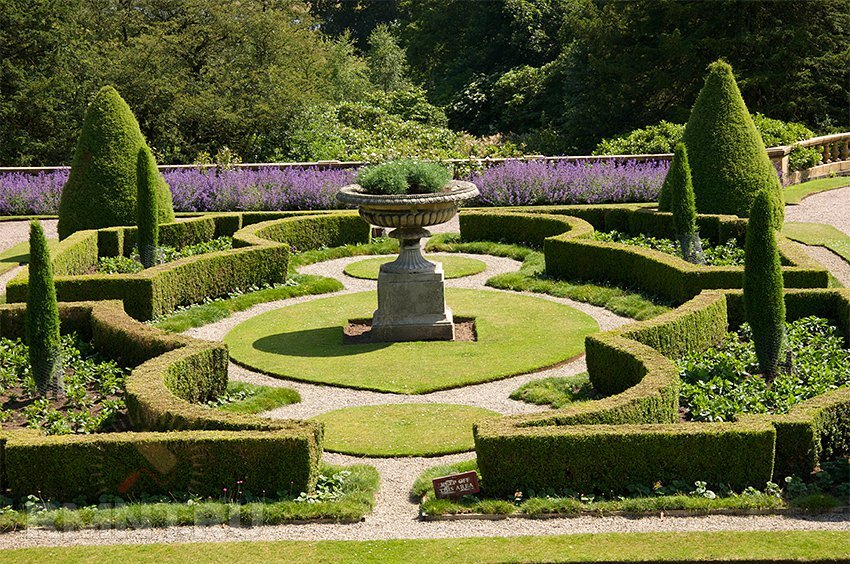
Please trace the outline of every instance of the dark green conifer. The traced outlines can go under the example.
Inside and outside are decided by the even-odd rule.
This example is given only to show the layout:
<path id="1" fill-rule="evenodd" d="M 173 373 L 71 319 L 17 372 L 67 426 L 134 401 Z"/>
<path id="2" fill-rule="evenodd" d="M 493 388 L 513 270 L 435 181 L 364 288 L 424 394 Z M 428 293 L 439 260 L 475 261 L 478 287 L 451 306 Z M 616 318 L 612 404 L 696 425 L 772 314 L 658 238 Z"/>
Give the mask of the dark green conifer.
<path id="1" fill-rule="evenodd" d="M 744 297 L 746 316 L 752 330 L 752 337 L 761 372 L 767 380 L 772 380 L 778 372 L 785 344 L 785 317 L 784 284 L 773 224 L 773 204 L 771 196 L 766 192 L 760 192 L 755 198 L 750 214 L 746 235 L 744 281 Z"/>
<path id="2" fill-rule="evenodd" d="M 670 198 L 670 204 L 673 217 L 673 224 L 682 255 L 687 261 L 697 264 L 704 264 L 704 258 L 697 228 L 695 203 L 687 151 L 684 144 L 680 143 L 676 145 L 674 160 L 665 180 Z"/>
<path id="3" fill-rule="evenodd" d="M 769 194 L 772 225 L 777 229 L 781 226 L 784 215 L 781 187 L 776 170 L 770 160 L 736 83 L 730 66 L 721 60 L 711 64 L 704 86 L 698 96 L 685 129 L 683 139 L 688 151 L 697 210 L 701 213 L 732 214 L 747 217 L 757 193 L 765 191 Z"/>
<path id="4" fill-rule="evenodd" d="M 157 261 L 159 227 L 156 191 L 156 169 L 154 159 L 148 147 L 143 147 L 138 151 L 137 172 L 137 206 L 138 244 L 140 259 L 145 268 L 151 268 Z"/>
<path id="5" fill-rule="evenodd" d="M 29 358 L 33 377 L 41 394 L 53 393 L 58 396 L 63 394 L 62 367 L 58 307 L 48 244 L 42 228 L 38 221 L 32 221 L 30 225 L 30 253 L 27 310 L 27 337 L 29 349 Z"/>
<path id="6" fill-rule="evenodd" d="M 137 167 L 138 150 L 147 145 L 132 111 L 113 87 L 103 87 L 88 107 L 73 158 L 69 178 L 62 192 L 59 208 L 59 237 L 64 238 L 76 231 L 121 225 L 132 225 L 136 223 Z M 155 181 L 160 222 L 171 222 L 174 218 L 170 189 L 154 166 L 151 173 Z"/>

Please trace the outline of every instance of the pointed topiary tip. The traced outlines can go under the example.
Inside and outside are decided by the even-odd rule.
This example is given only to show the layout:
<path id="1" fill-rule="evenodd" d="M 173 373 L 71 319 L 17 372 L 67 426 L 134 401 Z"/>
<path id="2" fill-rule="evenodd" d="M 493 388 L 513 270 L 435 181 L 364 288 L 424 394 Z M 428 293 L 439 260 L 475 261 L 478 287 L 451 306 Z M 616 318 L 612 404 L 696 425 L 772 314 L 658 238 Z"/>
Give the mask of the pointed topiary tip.
<path id="1" fill-rule="evenodd" d="M 708 72 L 709 76 L 713 75 L 717 75 L 724 74 L 732 75 L 733 73 L 731 65 L 722 59 L 718 59 L 708 65 Z"/>

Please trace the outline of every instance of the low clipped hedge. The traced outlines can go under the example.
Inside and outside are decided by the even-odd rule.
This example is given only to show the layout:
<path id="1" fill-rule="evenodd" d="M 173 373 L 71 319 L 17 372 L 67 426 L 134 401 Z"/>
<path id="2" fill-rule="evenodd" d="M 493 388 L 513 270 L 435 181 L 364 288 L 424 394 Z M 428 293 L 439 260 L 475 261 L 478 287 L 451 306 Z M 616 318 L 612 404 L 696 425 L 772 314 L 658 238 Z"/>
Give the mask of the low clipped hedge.
<path id="1" fill-rule="evenodd" d="M 91 501 L 103 493 L 122 494 L 188 492 L 218 497 L 224 487 L 231 488 L 241 479 L 244 488 L 254 492 L 311 491 L 317 480 L 322 438 L 322 426 L 312 422 L 273 420 L 209 409 L 192 402 L 208 400 L 226 389 L 228 358 L 226 346 L 165 333 L 136 321 L 125 314 L 118 301 L 60 304 L 63 331 L 74 331 L 91 340 L 102 353 L 134 369 L 125 382 L 127 406 L 135 432 L 77 436 L 45 436 L 35 431 L 19 430 L 0 432 L 3 489 L 14 498 L 39 492 L 44 496 L 67 501 L 81 496 Z M 0 306 L 0 337 L 23 338 L 25 308 L 20 305 Z"/>
<path id="2" fill-rule="evenodd" d="M 369 241 L 370 227 L 353 212 L 310 214 L 299 212 L 276 212 L 267 214 L 213 214 L 161 226 L 160 240 L 162 244 L 180 247 L 224 235 L 233 235 L 235 249 L 188 257 L 131 274 L 90 274 L 96 268 L 99 256 L 115 256 L 129 254 L 135 244 L 135 227 L 125 227 L 77 232 L 61 242 L 53 253 L 53 261 L 57 296 L 60 301 L 101 300 L 120 299 L 128 313 L 137 319 L 148 320 L 181 306 L 224 295 L 235 289 L 269 283 L 278 283 L 286 280 L 291 247 L 301 250 Z M 26 301 L 28 272 L 24 271 L 7 285 L 7 300 L 11 303 Z M 258 223 L 251 222 L 269 217 L 274 219 Z M 247 220 L 250 226 L 242 227 Z"/>
<path id="3" fill-rule="evenodd" d="M 720 267 L 696 265 L 666 253 L 625 244 L 597 241 L 591 238 L 592 229 L 609 230 L 675 239 L 672 215 L 633 205 L 622 206 L 608 205 L 604 206 L 555 206 L 530 208 L 524 213 L 512 213 L 510 208 L 499 208 L 492 211 L 463 211 L 460 216 L 461 234 L 465 240 L 503 240 L 510 238 L 508 242 L 543 247 L 547 275 L 558 278 L 608 282 L 627 285 L 678 303 L 684 303 L 706 289 L 741 289 L 743 282 L 743 267 Z M 826 288 L 829 284 L 828 271 L 797 249 L 792 242 L 778 234 L 777 241 L 783 261 L 783 275 L 786 288 Z M 713 216 L 699 215 L 698 220 L 701 236 L 722 244 L 732 238 L 743 241 L 747 221 L 731 216 Z M 584 221 L 578 224 L 563 219 L 564 232 L 556 233 L 559 218 L 573 217 Z"/>
<path id="4" fill-rule="evenodd" d="M 678 423 L 679 372 L 670 358 L 716 346 L 728 328 L 736 328 L 742 321 L 742 292 L 706 291 L 676 310 L 650 320 L 586 338 L 588 372 L 595 387 L 609 395 L 600 400 L 578 403 L 557 411 L 500 418 L 475 424 L 474 432 L 478 465 L 487 495 L 508 496 L 526 487 L 537 490 L 569 488 L 584 492 L 593 487 L 618 491 L 627 485 L 675 479 L 712 481 L 737 487 L 756 486 L 794 474 L 802 476 L 810 474 L 822 460 L 850 453 L 850 388 L 842 388 L 796 405 L 787 415 L 743 415 L 735 423 Z M 789 320 L 811 315 L 826 317 L 841 328 L 850 344 L 850 290 L 817 290 L 786 291 L 786 304 Z"/>

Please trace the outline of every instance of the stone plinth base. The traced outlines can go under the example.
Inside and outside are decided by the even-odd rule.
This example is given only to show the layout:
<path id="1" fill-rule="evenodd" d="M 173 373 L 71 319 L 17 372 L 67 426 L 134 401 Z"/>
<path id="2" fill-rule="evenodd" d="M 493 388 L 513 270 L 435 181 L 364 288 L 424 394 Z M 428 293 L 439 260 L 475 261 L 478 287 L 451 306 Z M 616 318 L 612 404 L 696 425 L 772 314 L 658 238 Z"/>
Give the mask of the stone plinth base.
<path id="1" fill-rule="evenodd" d="M 373 316 L 371 332 L 373 341 L 454 340 L 454 328 L 452 312 L 446 307 L 444 291 L 444 276 L 441 264 L 437 264 L 434 272 L 418 273 L 396 273 L 385 271 L 382 266 L 378 280 L 378 307 Z"/>

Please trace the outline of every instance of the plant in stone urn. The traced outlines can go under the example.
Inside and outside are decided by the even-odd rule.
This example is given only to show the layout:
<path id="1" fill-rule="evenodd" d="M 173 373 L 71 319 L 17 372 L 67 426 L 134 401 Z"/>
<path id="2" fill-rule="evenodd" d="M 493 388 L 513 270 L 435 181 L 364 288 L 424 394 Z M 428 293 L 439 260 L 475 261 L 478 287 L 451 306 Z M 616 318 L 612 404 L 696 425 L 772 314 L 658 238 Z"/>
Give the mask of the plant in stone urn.
<path id="1" fill-rule="evenodd" d="M 444 293 L 444 276 L 441 264 L 428 262 L 421 253 L 420 240 L 431 235 L 426 227 L 443 223 L 455 216 L 460 202 L 478 195 L 478 190 L 473 183 L 452 180 L 449 171 L 439 164 L 412 160 L 400 160 L 363 168 L 357 175 L 355 184 L 343 187 L 336 197 L 342 202 L 358 206 L 361 217 L 372 225 L 394 229 L 389 236 L 400 240 L 399 258 L 381 266 L 378 281 L 378 308 L 373 315 L 371 335 L 374 341 L 453 340 L 454 326 L 451 310 L 446 307 Z"/>

